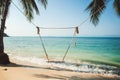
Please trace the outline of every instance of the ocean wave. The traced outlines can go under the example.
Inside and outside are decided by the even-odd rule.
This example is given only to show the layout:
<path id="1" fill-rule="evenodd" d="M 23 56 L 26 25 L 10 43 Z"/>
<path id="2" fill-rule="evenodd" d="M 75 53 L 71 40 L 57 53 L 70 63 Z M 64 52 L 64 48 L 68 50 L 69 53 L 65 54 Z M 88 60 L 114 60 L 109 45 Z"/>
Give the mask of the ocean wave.
<path id="1" fill-rule="evenodd" d="M 60 61 L 54 61 L 48 62 L 44 59 L 43 58 L 29 57 L 15 56 L 13 57 L 12 55 L 12 58 L 19 60 L 24 62 L 25 61 L 32 63 L 34 63 L 40 65 L 52 65 L 51 68 L 52 69 L 53 69 L 68 70 L 77 72 L 90 73 L 100 74 L 113 75 L 118 75 L 119 77 L 120 73 L 120 68 L 118 67 L 108 65 L 104 64 L 98 64 L 100 63 L 96 64 L 95 64 L 87 62 L 83 62 L 77 63 L 69 61 L 62 62 Z"/>

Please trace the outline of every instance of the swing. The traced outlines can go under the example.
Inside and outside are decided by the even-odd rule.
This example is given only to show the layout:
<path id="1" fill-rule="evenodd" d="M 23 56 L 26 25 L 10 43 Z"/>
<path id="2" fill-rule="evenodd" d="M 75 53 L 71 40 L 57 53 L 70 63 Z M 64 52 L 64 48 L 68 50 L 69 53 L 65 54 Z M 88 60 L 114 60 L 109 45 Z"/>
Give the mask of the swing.
<path id="1" fill-rule="evenodd" d="M 90 16 L 86 19 L 80 24 L 76 27 L 72 27 L 58 28 L 50 28 L 40 27 L 43 29 L 68 29 L 75 28 L 75 31 L 73 37 L 75 41 L 74 44 L 75 42 L 75 47 L 76 45 L 76 34 L 78 34 L 79 33 L 78 26 L 80 26 L 84 24 L 91 16 Z M 43 42 L 42 38 L 40 34 L 40 30 L 38 26 L 37 28 L 37 24 L 36 26 L 31 20 L 32 25 L 36 27 L 37 29 L 37 34 L 38 34 L 41 41 L 42 45 L 43 48 L 48 62 L 51 62 L 49 59 L 48 55 Z M 63 63 L 66 56 L 71 45 L 71 42 L 68 46 L 68 47 L 63 57 L 62 61 Z M 24 13 L 19 9 L 17 5 L 16 6 L 14 2 L 12 2 L 14 6 L 25 16 L 27 15 L 24 15 Z M 99 9 L 92 14 L 95 14 L 100 11 L 100 9 L 104 7 L 104 5 L 100 7 L 99 8 Z M 72 41 L 72 40 L 71 39 L 71 41 Z"/>
<path id="2" fill-rule="evenodd" d="M 72 38 L 70 42 L 71 43 L 69 43 L 66 51 L 61 61 L 54 61 L 49 59 L 45 46 L 41 35 L 40 32 L 40 28 L 39 27 L 35 27 L 37 28 L 37 33 L 42 44 L 43 49 L 47 60 L 47 62 L 51 62 L 58 63 L 63 63 L 65 59 L 70 48 L 72 43 Z M 76 34 L 79 34 L 79 30 L 78 27 L 79 26 L 75 27 L 74 36 L 73 34 L 74 44 L 76 48 Z M 62 27 L 61 29 L 63 29 Z M 60 28 L 59 27 L 59 29 L 60 29 Z"/>

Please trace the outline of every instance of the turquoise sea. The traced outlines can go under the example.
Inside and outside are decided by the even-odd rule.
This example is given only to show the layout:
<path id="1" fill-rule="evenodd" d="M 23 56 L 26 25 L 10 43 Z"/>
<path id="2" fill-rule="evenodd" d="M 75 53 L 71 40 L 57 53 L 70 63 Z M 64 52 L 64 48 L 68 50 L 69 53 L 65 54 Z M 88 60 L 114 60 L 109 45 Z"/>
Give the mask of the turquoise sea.
<path id="1" fill-rule="evenodd" d="M 103 64 L 113 66 L 120 68 L 120 38 L 118 37 L 77 37 L 76 40 L 76 48 L 74 45 L 74 38 L 73 41 L 67 55 L 65 59 L 65 61 L 67 61 L 75 63 L 82 63 L 86 62 L 96 64 Z M 21 57 L 22 60 L 23 56 L 25 58 L 34 58 L 38 59 L 36 61 L 40 59 L 46 60 L 43 48 L 40 40 L 39 37 L 6 37 L 4 38 L 5 48 L 5 52 L 15 57 L 16 55 L 17 59 L 19 57 Z M 62 60 L 63 57 L 67 49 L 68 45 L 71 40 L 71 37 L 43 37 L 43 41 L 50 60 Z"/>

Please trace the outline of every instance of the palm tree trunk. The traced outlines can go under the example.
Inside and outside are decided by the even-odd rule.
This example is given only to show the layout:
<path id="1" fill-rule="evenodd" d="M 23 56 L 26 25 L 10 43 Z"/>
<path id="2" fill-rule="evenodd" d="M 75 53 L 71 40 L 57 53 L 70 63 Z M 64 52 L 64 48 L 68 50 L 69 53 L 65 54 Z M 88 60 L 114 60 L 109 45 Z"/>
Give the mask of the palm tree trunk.
<path id="1" fill-rule="evenodd" d="M 4 18 L 2 20 L 1 18 L 1 23 L 0 36 L 0 54 L 4 53 L 4 43 L 3 38 L 5 26 L 6 19 L 8 12 L 8 11 L 10 4 L 10 0 L 7 0 L 6 3 L 4 13 L 2 17 Z"/>
<path id="2" fill-rule="evenodd" d="M 5 25 L 8 12 L 11 1 L 10 3 L 11 0 L 7 0 L 6 3 L 4 12 L 2 18 L 4 19 L 1 19 L 1 23 L 0 36 L 0 64 L 6 64 L 10 63 L 9 60 L 9 59 L 8 55 L 4 53 L 4 38 L 3 40 L 4 35 L 3 37 L 4 33 Z"/>
<path id="3" fill-rule="evenodd" d="M 1 19 L 1 23 L 0 36 L 0 54 L 4 53 L 4 45 L 3 36 L 4 32 L 5 20 Z"/>

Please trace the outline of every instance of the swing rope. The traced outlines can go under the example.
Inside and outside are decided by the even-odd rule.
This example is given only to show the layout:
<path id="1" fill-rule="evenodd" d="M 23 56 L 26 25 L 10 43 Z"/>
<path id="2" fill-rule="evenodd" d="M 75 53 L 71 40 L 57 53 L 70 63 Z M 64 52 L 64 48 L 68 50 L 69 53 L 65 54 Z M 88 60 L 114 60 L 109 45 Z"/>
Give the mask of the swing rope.
<path id="1" fill-rule="evenodd" d="M 66 27 L 62 28 L 60 27 L 56 28 L 52 27 L 54 28 L 42 27 L 38 27 L 35 23 L 31 21 L 31 22 L 33 25 L 34 26 L 37 28 L 37 34 L 38 34 L 42 44 L 42 46 L 44 50 L 46 57 L 49 63 L 49 58 L 46 50 L 45 47 L 44 43 L 40 34 L 40 29 L 38 28 L 45 29 L 71 29 L 75 28 L 75 31 L 73 36 L 75 47 L 76 45 L 76 34 L 80 33 L 79 32 L 78 27 L 82 26 L 86 21 L 87 23 L 87 20 L 89 20 L 91 16 L 90 16 L 87 18 L 80 24 L 76 27 Z M 72 39 L 69 44 L 65 54 L 63 58 L 63 62 L 69 50 L 72 43 Z M 14 2 L 12 0 L 13 5 L 25 16 L 26 16 Z M 96 12 L 92 13 L 95 14 L 99 11 L 102 10 L 100 9 L 104 7 L 104 5 L 100 7 L 99 8 Z"/>
<path id="2" fill-rule="evenodd" d="M 41 39 L 42 46 L 44 50 L 46 57 L 49 63 L 49 58 L 44 44 L 43 40 L 41 36 L 39 27 L 35 27 L 37 28 L 37 33 L 39 36 L 40 41 Z"/>
<path id="3" fill-rule="evenodd" d="M 64 62 L 64 58 L 65 59 L 68 52 L 72 44 L 74 38 L 74 45 L 76 48 L 76 34 L 79 34 L 79 30 L 78 27 L 79 26 L 75 27 L 75 29 L 73 37 L 70 42 L 66 51 L 64 56 L 63 57 L 62 61 Z"/>
<path id="4" fill-rule="evenodd" d="M 64 58 L 65 59 L 68 52 L 72 44 L 74 38 L 74 43 L 76 48 L 76 35 L 77 33 L 78 35 L 79 31 L 78 27 L 75 27 L 75 29 L 73 37 L 70 41 L 66 51 L 62 59 L 62 62 L 64 62 Z M 39 27 L 35 27 L 37 28 L 37 33 L 39 36 L 39 38 L 42 44 L 42 46 L 44 50 L 44 52 L 49 63 L 50 62 L 51 62 L 49 59 L 45 46 L 41 35 L 40 32 L 40 28 Z"/>
<path id="5" fill-rule="evenodd" d="M 64 60 L 70 48 L 71 44 L 70 42 L 69 44 L 64 56 L 63 57 L 62 61 L 64 62 Z"/>

